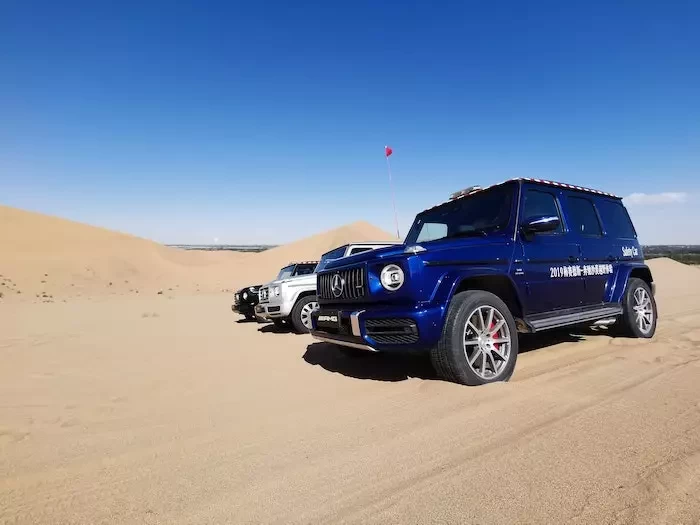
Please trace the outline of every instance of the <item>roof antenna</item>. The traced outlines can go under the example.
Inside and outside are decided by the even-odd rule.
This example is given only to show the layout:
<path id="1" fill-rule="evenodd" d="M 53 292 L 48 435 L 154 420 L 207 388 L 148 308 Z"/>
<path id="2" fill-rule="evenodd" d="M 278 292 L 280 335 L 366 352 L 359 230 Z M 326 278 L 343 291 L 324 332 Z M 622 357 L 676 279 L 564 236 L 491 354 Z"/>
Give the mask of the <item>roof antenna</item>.
<path id="1" fill-rule="evenodd" d="M 396 233 L 399 240 L 401 239 L 398 222 L 395 200 L 395 196 L 394 191 L 389 157 L 391 156 L 393 152 L 392 148 L 385 144 L 385 156 L 387 164 L 390 185 L 392 197 L 392 201 L 395 221 Z"/>

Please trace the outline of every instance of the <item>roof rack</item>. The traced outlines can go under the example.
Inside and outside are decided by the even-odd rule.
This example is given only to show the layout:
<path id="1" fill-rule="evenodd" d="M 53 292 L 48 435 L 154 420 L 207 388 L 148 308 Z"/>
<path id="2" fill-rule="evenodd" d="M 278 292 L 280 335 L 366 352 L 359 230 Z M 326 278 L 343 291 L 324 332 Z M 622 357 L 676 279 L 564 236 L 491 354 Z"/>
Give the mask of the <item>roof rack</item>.
<path id="1" fill-rule="evenodd" d="M 571 189 L 595 194 L 602 195 L 615 198 L 621 198 L 614 194 L 597 190 L 570 184 L 546 180 L 534 178 L 517 178 L 512 180 L 519 180 L 538 183 Z"/>
<path id="2" fill-rule="evenodd" d="M 318 264 L 319 261 L 293 261 L 289 263 L 288 264 L 287 266 L 303 264 Z"/>
<path id="3" fill-rule="evenodd" d="M 454 200 L 468 195 L 475 192 L 479 191 L 483 189 L 481 186 L 475 185 L 476 186 L 471 186 L 459 191 L 454 193 L 450 196 L 450 200 Z"/>
<path id="4" fill-rule="evenodd" d="M 442 205 L 485 190 L 512 182 L 531 182 L 590 193 L 620 199 L 622 198 L 614 194 L 584 187 L 558 182 L 535 178 L 519 177 L 509 179 L 495 184 L 484 187 L 478 186 L 471 186 L 450 195 L 449 200 L 426 209 L 425 211 L 431 210 Z"/>

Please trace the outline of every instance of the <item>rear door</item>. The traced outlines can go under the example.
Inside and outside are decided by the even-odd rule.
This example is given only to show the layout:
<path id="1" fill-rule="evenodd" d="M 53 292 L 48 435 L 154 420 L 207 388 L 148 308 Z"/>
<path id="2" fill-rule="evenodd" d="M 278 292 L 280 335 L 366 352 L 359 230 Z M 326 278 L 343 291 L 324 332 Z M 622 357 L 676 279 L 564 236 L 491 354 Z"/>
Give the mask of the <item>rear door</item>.
<path id="1" fill-rule="evenodd" d="M 573 235 L 575 235 L 581 247 L 581 272 L 584 282 L 583 305 L 594 305 L 604 303 L 607 288 L 611 282 L 618 263 L 614 250 L 614 244 L 611 238 L 604 235 L 600 218 L 594 204 L 594 197 L 583 193 L 573 192 L 567 192 L 564 204 L 569 225 Z"/>
<path id="2" fill-rule="evenodd" d="M 560 226 L 556 231 L 543 234 L 539 234 L 526 238 L 518 228 L 522 253 L 521 266 L 515 261 L 515 279 L 520 281 L 521 292 L 525 294 L 528 313 L 533 314 L 579 306 L 583 288 L 583 280 L 574 268 L 578 265 L 579 255 L 579 246 L 575 238 L 567 230 L 560 202 L 561 190 L 539 185 L 523 184 L 519 220 L 521 227 L 528 219 L 545 216 L 559 216 Z"/>

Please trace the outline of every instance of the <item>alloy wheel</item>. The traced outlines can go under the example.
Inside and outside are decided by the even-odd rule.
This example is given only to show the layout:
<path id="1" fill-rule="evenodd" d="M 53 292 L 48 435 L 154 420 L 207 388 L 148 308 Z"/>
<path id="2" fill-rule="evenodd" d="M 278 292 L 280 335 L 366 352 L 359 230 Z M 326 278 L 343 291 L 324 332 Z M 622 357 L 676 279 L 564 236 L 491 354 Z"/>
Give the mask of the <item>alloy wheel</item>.
<path id="1" fill-rule="evenodd" d="M 498 377 L 505 370 L 511 351 L 511 335 L 505 317 L 494 307 L 486 305 L 477 308 L 468 316 L 464 331 L 463 344 L 464 354 L 471 369 L 481 378 L 487 380 L 492 380 Z"/>
<path id="2" fill-rule="evenodd" d="M 635 314 L 635 322 L 640 331 L 644 334 L 648 334 L 652 329 L 654 317 L 654 313 L 651 298 L 646 289 L 642 287 L 638 287 L 633 293 L 634 301 L 633 310 Z"/>
<path id="3" fill-rule="evenodd" d="M 312 328 L 311 319 L 311 314 L 314 310 L 318 308 L 318 302 L 313 301 L 304 305 L 301 310 L 300 315 L 302 324 L 309 330 L 313 329 Z"/>

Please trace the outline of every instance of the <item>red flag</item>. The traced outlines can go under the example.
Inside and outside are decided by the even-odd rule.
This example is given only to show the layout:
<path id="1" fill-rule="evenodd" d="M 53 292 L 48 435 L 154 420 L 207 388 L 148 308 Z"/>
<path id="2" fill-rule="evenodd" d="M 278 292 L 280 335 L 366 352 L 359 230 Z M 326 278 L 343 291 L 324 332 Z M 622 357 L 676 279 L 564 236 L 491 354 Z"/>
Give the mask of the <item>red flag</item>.
<path id="1" fill-rule="evenodd" d="M 393 151 L 391 147 L 387 146 L 385 146 L 385 156 L 388 157 L 391 155 L 392 155 Z"/>

